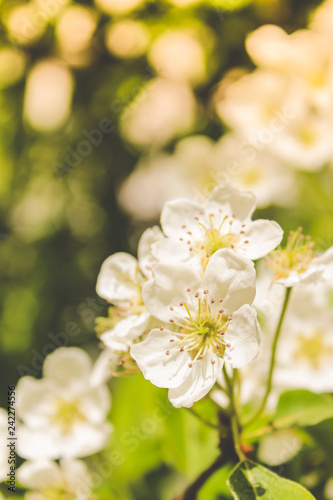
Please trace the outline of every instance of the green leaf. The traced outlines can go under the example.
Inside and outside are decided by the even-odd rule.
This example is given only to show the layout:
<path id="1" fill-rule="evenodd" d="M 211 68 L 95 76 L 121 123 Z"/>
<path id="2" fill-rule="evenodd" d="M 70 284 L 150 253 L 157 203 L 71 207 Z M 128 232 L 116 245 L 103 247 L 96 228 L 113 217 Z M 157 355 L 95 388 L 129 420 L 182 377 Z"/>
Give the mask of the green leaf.
<path id="1" fill-rule="evenodd" d="M 306 426 L 310 426 L 315 425 L 329 418 L 333 417 L 333 399 L 331 396 L 324 394 L 319 394 L 306 390 L 294 390 L 283 393 L 280 397 L 275 414 L 273 418 L 273 426 L 276 428 L 282 428 L 289 427 L 293 425 Z"/>
<path id="2" fill-rule="evenodd" d="M 311 493 L 299 484 L 281 477 L 262 466 L 250 461 L 242 461 L 233 470 L 227 482 L 227 484 L 235 500 L 316 500 Z"/>

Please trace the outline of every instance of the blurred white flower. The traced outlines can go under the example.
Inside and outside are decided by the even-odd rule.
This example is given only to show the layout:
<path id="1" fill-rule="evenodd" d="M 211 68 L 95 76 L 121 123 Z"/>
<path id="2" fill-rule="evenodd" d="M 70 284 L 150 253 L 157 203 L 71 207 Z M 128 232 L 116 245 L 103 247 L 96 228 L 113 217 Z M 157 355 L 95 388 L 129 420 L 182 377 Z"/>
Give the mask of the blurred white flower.
<path id="1" fill-rule="evenodd" d="M 315 11 L 312 20 L 310 24 L 310 28 L 314 31 L 321 34 L 328 40 L 332 40 L 333 34 L 333 0 L 327 0 L 322 2 L 319 7 Z"/>
<path id="2" fill-rule="evenodd" d="M 49 60 L 39 61 L 32 69 L 28 77 L 25 91 L 24 102 L 24 117 L 31 127 L 39 131 L 53 131 L 64 125 L 70 114 L 72 96 L 74 84 L 72 74 L 64 64 L 56 60 Z"/>
<path id="3" fill-rule="evenodd" d="M 195 84 L 201 83 L 204 79 L 206 74 L 206 64 L 205 60 L 206 56 L 203 46 L 195 32 L 188 31 L 184 29 L 169 30 L 161 34 L 153 43 L 148 54 L 148 59 L 153 68 L 164 78 L 176 81 Z"/>
<path id="4" fill-rule="evenodd" d="M 149 31 L 148 30 L 144 23 L 129 19 L 125 19 L 115 23 L 113 22 L 108 25 L 105 35 L 105 44 L 110 53 L 118 57 L 125 58 L 133 58 L 138 57 L 144 54 L 147 48 L 150 37 Z"/>
<path id="5" fill-rule="evenodd" d="M 304 108 L 304 100 L 302 94 L 302 88 L 291 84 L 286 75 L 259 69 L 250 74 L 244 75 L 226 87 L 223 99 L 216 103 L 216 109 L 218 114 L 228 125 L 244 135 L 248 140 L 252 140 L 253 144 L 263 148 L 272 141 L 274 136 L 279 133 L 293 120 L 300 115 Z"/>
<path id="6" fill-rule="evenodd" d="M 4 21 L 9 37 L 13 42 L 24 46 L 28 46 L 33 44 L 40 40 L 44 33 L 47 25 L 48 17 L 49 17 L 47 12 L 41 12 L 39 7 L 36 3 L 28 2 L 29 3 L 14 5 L 4 17 Z"/>
<path id="7" fill-rule="evenodd" d="M 91 383 L 92 362 L 87 353 L 79 348 L 68 348 L 62 347 L 46 357 L 43 366 L 43 379 L 37 379 L 27 376 L 21 378 L 17 386 L 17 410 L 22 422 L 18 427 L 18 453 L 23 457 L 31 460 L 82 457 L 98 452 L 107 444 L 111 429 L 110 425 L 105 420 L 110 407 L 110 395 L 107 387 L 103 385 L 93 387 Z"/>
<path id="8" fill-rule="evenodd" d="M 282 161 L 276 158 L 266 150 L 257 149 L 244 139 L 244 137 L 235 133 L 231 132 L 222 137 L 216 146 L 216 154 L 220 159 L 220 170 L 216 173 L 216 177 L 221 185 L 222 181 L 232 183 L 235 187 L 241 190 L 248 190 L 254 193 L 258 207 L 265 207 L 272 204 L 283 205 L 288 205 L 294 201 L 297 194 L 297 189 L 295 176 L 291 169 Z"/>
<path id="9" fill-rule="evenodd" d="M 216 144 L 210 137 L 196 135 L 182 139 L 178 142 L 173 154 L 161 153 L 152 153 L 142 158 L 130 176 L 126 178 L 120 188 L 118 195 L 119 202 L 123 209 L 137 219 L 150 220 L 159 217 L 165 202 L 180 197 L 205 198 L 218 183 L 218 173 L 223 165 L 223 158 L 218 155 L 216 149 Z"/>
<path id="10" fill-rule="evenodd" d="M 258 455 L 259 460 L 273 467 L 288 462 L 299 452 L 302 447 L 302 441 L 296 430 L 292 429 L 283 429 L 274 431 L 261 439 L 259 444 Z"/>
<path id="11" fill-rule="evenodd" d="M 127 14 L 134 10 L 143 6 L 146 0 L 95 0 L 96 5 L 104 12 L 110 15 L 120 15 Z"/>
<path id="12" fill-rule="evenodd" d="M 142 82 L 142 88 L 134 100 L 125 111 L 121 118 L 121 131 L 125 138 L 137 146 L 143 148 L 153 145 L 155 146 L 165 144 L 171 139 L 189 131 L 194 123 L 196 116 L 196 102 L 193 93 L 188 85 L 173 82 L 160 78 L 156 78 L 147 83 Z"/>
<path id="13" fill-rule="evenodd" d="M 325 302 L 320 309 L 313 299 L 317 294 L 317 286 L 312 286 L 311 294 L 307 294 L 306 303 L 302 293 L 298 293 L 298 289 L 294 290 L 295 294 L 288 310 L 283 326 L 277 352 L 277 363 L 274 376 L 275 384 L 282 388 L 303 388 L 318 392 L 333 392 L 333 311 L 328 310 Z"/>
<path id="14" fill-rule="evenodd" d="M 25 500 L 50 500 L 61 499 L 88 500 L 91 496 L 91 480 L 88 468 L 85 463 L 79 460 L 61 459 L 59 465 L 55 462 L 44 460 L 33 461 L 31 462 L 27 461 L 17 470 L 17 476 L 20 484 L 24 487 L 30 490 L 25 495 Z"/>
<path id="15" fill-rule="evenodd" d="M 227 248 L 250 259 L 259 259 L 273 250 L 281 241 L 283 233 L 281 228 L 275 221 L 263 220 L 252 221 L 251 217 L 255 209 L 255 198 L 252 193 L 239 191 L 227 184 L 215 188 L 205 204 L 201 204 L 187 199 L 178 199 L 166 203 L 161 215 L 161 225 L 164 233 L 167 237 L 154 244 L 152 248 L 154 256 L 162 262 L 176 261 L 189 263 L 199 271 L 205 268 L 211 257 L 219 249 Z"/>
<path id="16" fill-rule="evenodd" d="M 314 283 L 328 279 L 328 271 L 333 262 L 333 246 L 320 255 L 314 251 L 314 244 L 309 236 L 305 237 L 302 233 L 302 228 L 299 228 L 295 231 L 291 231 L 288 237 L 286 247 L 275 250 L 266 258 L 266 265 L 274 272 L 273 281 L 287 287 L 291 287 L 300 283 L 307 284 Z"/>
<path id="17" fill-rule="evenodd" d="M 94 10 L 78 5 L 68 7 L 57 21 L 55 30 L 59 47 L 63 57 L 69 64 L 76 66 L 81 66 L 89 63 L 92 59 L 91 41 L 97 25 L 97 16 Z"/>
<path id="18" fill-rule="evenodd" d="M 9 46 L 2 46 L 0 49 L 0 89 L 11 85 L 15 83 L 22 78 L 26 67 L 26 57 L 23 51 L 18 50 L 13 48 Z"/>
<path id="19" fill-rule="evenodd" d="M 255 310 L 248 305 L 253 301 L 255 294 L 255 272 L 253 264 L 250 260 L 236 255 L 226 248 L 215 253 L 207 265 L 203 279 L 192 267 L 182 264 L 157 263 L 153 268 L 154 277 L 143 286 L 143 298 L 149 312 L 163 322 L 169 322 L 170 328 L 157 328 L 151 331 L 143 342 L 134 345 L 131 349 L 131 355 L 137 362 L 145 378 L 159 387 L 169 388 L 169 399 L 175 407 L 191 407 L 193 403 L 206 395 L 215 383 L 225 361 L 236 369 L 245 366 L 255 359 L 259 351 L 260 333 Z"/>
<path id="20" fill-rule="evenodd" d="M 97 281 L 96 289 L 97 294 L 114 305 L 113 309 L 109 311 L 109 320 L 113 323 L 111 329 L 107 329 L 100 337 L 103 343 L 109 348 L 120 351 L 127 351 L 129 346 L 146 331 L 151 321 L 151 316 L 147 311 L 142 299 L 142 286 L 152 275 L 151 267 L 154 261 L 151 252 L 151 245 L 164 237 L 159 228 L 156 226 L 145 231 L 140 240 L 138 248 L 138 260 L 126 253 L 116 253 L 107 258 L 101 268 Z M 105 355 L 103 352 L 103 361 Z"/>
<path id="21" fill-rule="evenodd" d="M 6 476 L 9 471 L 8 456 L 7 440 L 8 430 L 8 416 L 6 411 L 2 408 L 0 408 L 0 482 L 6 479 Z"/>

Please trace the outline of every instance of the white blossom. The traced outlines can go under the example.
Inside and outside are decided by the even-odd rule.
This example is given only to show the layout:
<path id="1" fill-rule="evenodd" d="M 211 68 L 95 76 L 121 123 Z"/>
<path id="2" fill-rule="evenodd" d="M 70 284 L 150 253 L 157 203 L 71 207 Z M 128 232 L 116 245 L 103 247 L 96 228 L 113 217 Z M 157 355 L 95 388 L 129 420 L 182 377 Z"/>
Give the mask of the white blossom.
<path id="1" fill-rule="evenodd" d="M 248 192 L 241 192 L 229 185 L 216 187 L 205 204 L 185 199 L 179 199 L 166 203 L 161 215 L 161 223 L 166 239 L 162 239 L 152 246 L 156 258 L 163 262 L 177 261 L 189 263 L 197 269 L 204 269 L 212 255 L 219 249 L 227 248 L 238 254 L 251 259 L 257 259 L 266 255 L 276 247 L 282 239 L 283 231 L 275 221 L 261 220 L 252 221 L 251 216 L 255 208 L 255 198 L 253 194 Z"/>
<path id="2" fill-rule="evenodd" d="M 21 485 L 29 490 L 25 495 L 25 500 L 56 500 L 60 499 L 83 500 L 88 500 L 91 496 L 91 480 L 88 468 L 85 463 L 79 460 L 65 459 L 61 459 L 59 465 L 55 462 L 46 460 L 30 461 L 25 462 L 17 471 L 18 480 Z"/>
<path id="3" fill-rule="evenodd" d="M 227 249 L 216 251 L 208 263 L 203 278 L 191 265 L 160 263 L 154 265 L 154 277 L 146 283 L 143 289 L 143 296 L 147 309 L 157 318 L 164 322 L 169 322 L 169 328 L 153 329 L 144 341 L 131 347 L 131 354 L 146 378 L 159 387 L 169 388 L 169 399 L 175 407 L 192 406 L 194 402 L 205 396 L 215 383 L 224 363 L 228 363 L 235 368 L 240 368 L 250 363 L 258 355 L 260 332 L 255 310 L 249 306 L 255 297 L 255 270 L 252 262 Z"/>
<path id="4" fill-rule="evenodd" d="M 164 237 L 158 227 L 154 227 L 145 231 L 140 240 L 138 248 L 138 260 L 129 254 L 121 252 L 108 257 L 102 265 L 97 281 L 96 290 L 98 295 L 110 302 L 115 307 L 109 311 L 109 317 L 105 324 L 111 323 L 111 328 L 107 329 L 100 337 L 103 343 L 110 349 L 121 351 L 127 351 L 135 339 L 139 338 L 149 327 L 152 319 L 145 306 L 142 299 L 142 286 L 151 276 L 151 269 L 154 259 L 151 254 L 151 245 Z"/>
<path id="5" fill-rule="evenodd" d="M 271 253 L 266 259 L 267 266 L 274 272 L 273 280 L 287 287 L 291 287 L 300 283 L 305 284 L 309 284 L 328 279 L 329 268 L 333 263 L 333 247 L 331 247 L 323 253 L 319 254 L 314 251 L 314 244 L 309 236 L 305 237 L 302 233 L 302 228 L 299 228 L 295 231 L 291 231 L 285 248 L 278 249 Z"/>
<path id="6" fill-rule="evenodd" d="M 106 445 L 110 435 L 111 427 L 105 420 L 110 407 L 110 395 L 106 385 L 92 386 L 91 381 L 92 362 L 87 353 L 81 349 L 73 347 L 69 348 L 62 347 L 46 357 L 43 366 L 43 378 L 39 379 L 29 376 L 22 377 L 17 386 L 17 409 L 21 422 L 18 426 L 18 437 L 17 446 L 18 454 L 27 459 L 49 459 L 81 457 L 96 453 Z"/>

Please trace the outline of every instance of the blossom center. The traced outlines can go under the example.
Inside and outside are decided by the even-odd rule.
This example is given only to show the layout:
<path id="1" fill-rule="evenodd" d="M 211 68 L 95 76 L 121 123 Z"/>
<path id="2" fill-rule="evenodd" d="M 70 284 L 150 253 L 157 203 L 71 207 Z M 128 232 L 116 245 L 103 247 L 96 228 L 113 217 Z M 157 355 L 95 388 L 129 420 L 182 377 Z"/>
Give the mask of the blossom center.
<path id="1" fill-rule="evenodd" d="M 52 419 L 52 423 L 58 426 L 63 434 L 67 434 L 71 432 L 74 425 L 78 423 L 86 420 L 84 416 L 80 411 L 79 404 L 77 400 L 73 401 L 67 401 L 60 398 L 57 401 L 55 413 L 53 415 Z"/>
<path id="2" fill-rule="evenodd" d="M 299 228 L 295 231 L 291 231 L 289 234 L 287 244 L 285 249 L 279 249 L 272 252 L 266 259 L 266 265 L 273 270 L 275 275 L 274 279 L 276 280 L 287 277 L 293 272 L 301 274 L 307 271 L 311 262 L 316 255 L 313 250 L 314 249 L 314 245 L 309 236 L 305 237 L 302 233 L 302 228 Z"/>
<path id="3" fill-rule="evenodd" d="M 300 334 L 297 338 L 297 347 L 294 353 L 294 357 L 295 361 L 303 361 L 309 364 L 312 369 L 316 371 L 320 369 L 323 364 L 332 357 L 333 353 L 333 347 L 327 343 L 325 335 L 322 331 L 318 331 L 310 337 Z"/>
<path id="4" fill-rule="evenodd" d="M 217 314 L 212 311 L 211 306 L 206 297 L 199 298 L 199 292 L 196 295 L 198 302 L 197 310 L 195 315 L 191 314 L 189 307 L 185 302 L 180 304 L 184 309 L 184 315 L 176 321 L 172 319 L 170 321 L 178 326 L 179 330 L 176 335 L 181 338 L 179 343 L 180 351 L 185 351 L 189 352 L 193 361 L 201 360 L 208 351 L 221 357 L 225 355 L 227 347 L 232 347 L 224 341 L 224 336 L 232 317 L 226 317 L 222 308 Z M 211 305 L 216 301 L 211 298 Z M 213 364 L 216 362 L 212 359 Z"/>

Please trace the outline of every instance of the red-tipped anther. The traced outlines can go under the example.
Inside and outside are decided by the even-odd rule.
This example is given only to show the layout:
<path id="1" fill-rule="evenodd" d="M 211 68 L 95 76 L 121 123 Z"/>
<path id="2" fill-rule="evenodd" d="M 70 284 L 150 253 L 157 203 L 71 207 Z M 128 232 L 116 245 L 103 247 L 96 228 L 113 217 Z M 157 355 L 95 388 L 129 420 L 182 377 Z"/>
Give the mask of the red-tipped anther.
<path id="1" fill-rule="evenodd" d="M 213 365 L 215 364 L 215 360 L 212 359 L 211 362 L 212 366 Z"/>
<path id="2" fill-rule="evenodd" d="M 198 291 L 195 295 L 196 299 L 197 298 L 199 297 L 199 293 Z"/>
<path id="3" fill-rule="evenodd" d="M 212 305 L 214 302 L 215 304 L 215 299 L 213 297 L 211 300 Z"/>
<path id="4" fill-rule="evenodd" d="M 188 365 L 191 369 L 193 365 L 192 364 L 192 363 L 188 363 Z"/>
<path id="5" fill-rule="evenodd" d="M 225 333 L 225 331 L 223 331 L 219 333 L 221 334 L 219 335 L 224 335 Z"/>
<path id="6" fill-rule="evenodd" d="M 205 248 L 202 244 L 201 247 L 202 250 Z"/>
<path id="7" fill-rule="evenodd" d="M 231 321 L 232 320 L 232 316 L 229 316 L 228 319 L 228 321 Z"/>
<path id="8" fill-rule="evenodd" d="M 182 345 L 180 348 L 181 353 L 182 352 L 184 351 L 184 347 Z"/>
<path id="9" fill-rule="evenodd" d="M 189 240 L 188 239 L 187 244 L 190 244 L 192 242 Z"/>
<path id="10" fill-rule="evenodd" d="M 184 302 L 180 302 L 179 305 L 182 306 L 184 305 Z"/>
<path id="11" fill-rule="evenodd" d="M 174 310 L 173 306 L 170 306 L 170 310 L 173 311 Z"/>
<path id="12" fill-rule="evenodd" d="M 220 298 L 220 303 L 224 302 L 223 301 L 223 298 Z"/>
<path id="13" fill-rule="evenodd" d="M 197 217 L 193 218 L 198 221 L 200 219 Z"/>
<path id="14" fill-rule="evenodd" d="M 232 244 L 230 245 L 232 249 L 234 249 L 234 245 Z"/>
<path id="15" fill-rule="evenodd" d="M 231 345 L 230 343 L 226 343 L 226 347 L 229 347 L 230 349 Z"/>
<path id="16" fill-rule="evenodd" d="M 208 258 L 211 256 L 207 253 L 206 256 Z"/>
<path id="17" fill-rule="evenodd" d="M 249 240 L 245 240 L 244 243 L 247 244 L 249 243 Z"/>
<path id="18" fill-rule="evenodd" d="M 174 320 L 173 319 L 169 319 L 170 324 L 171 323 L 174 323 Z"/>
<path id="19" fill-rule="evenodd" d="M 209 290 L 205 289 L 207 290 L 203 290 L 205 291 L 202 293 L 207 294 L 209 293 Z"/>
<path id="20" fill-rule="evenodd" d="M 221 347 L 217 344 L 216 347 L 218 349 Z"/>
<path id="21" fill-rule="evenodd" d="M 190 292 L 191 290 L 191 288 L 187 288 L 187 292 Z"/>
<path id="22" fill-rule="evenodd" d="M 161 325 L 159 328 L 162 332 L 164 329 Z"/>
<path id="23" fill-rule="evenodd" d="M 170 351 L 168 349 L 166 352 L 166 355 L 170 355 Z"/>
<path id="24" fill-rule="evenodd" d="M 219 312 L 221 315 L 222 313 L 223 315 L 224 309 L 220 309 Z"/>
<path id="25" fill-rule="evenodd" d="M 174 339 L 170 339 L 169 342 L 174 342 Z"/>
<path id="26" fill-rule="evenodd" d="M 199 360 L 203 359 L 203 355 L 199 355 L 198 359 L 201 359 Z"/>

